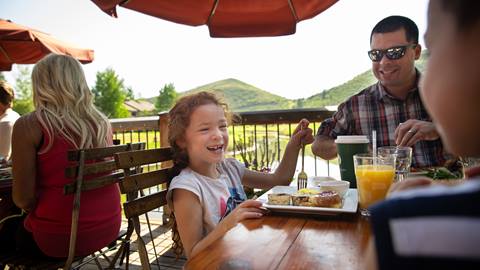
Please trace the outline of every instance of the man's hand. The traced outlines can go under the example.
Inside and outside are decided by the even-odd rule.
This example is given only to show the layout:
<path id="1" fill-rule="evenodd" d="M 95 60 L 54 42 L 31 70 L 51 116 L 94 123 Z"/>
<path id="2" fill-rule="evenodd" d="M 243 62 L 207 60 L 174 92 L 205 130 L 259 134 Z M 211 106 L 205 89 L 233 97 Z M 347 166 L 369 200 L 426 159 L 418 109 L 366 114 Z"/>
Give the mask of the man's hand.
<path id="1" fill-rule="evenodd" d="M 395 131 L 395 141 L 398 146 L 413 146 L 417 142 L 423 140 L 435 140 L 439 138 L 439 135 L 433 123 L 432 122 L 410 119 L 405 122 L 400 124 Z"/>
<path id="2" fill-rule="evenodd" d="M 311 147 L 311 149 L 314 155 L 318 156 L 323 159 L 328 160 L 329 160 L 333 159 L 337 157 L 337 150 L 335 142 L 334 143 L 335 140 L 327 136 L 321 135 L 317 135 Z"/>

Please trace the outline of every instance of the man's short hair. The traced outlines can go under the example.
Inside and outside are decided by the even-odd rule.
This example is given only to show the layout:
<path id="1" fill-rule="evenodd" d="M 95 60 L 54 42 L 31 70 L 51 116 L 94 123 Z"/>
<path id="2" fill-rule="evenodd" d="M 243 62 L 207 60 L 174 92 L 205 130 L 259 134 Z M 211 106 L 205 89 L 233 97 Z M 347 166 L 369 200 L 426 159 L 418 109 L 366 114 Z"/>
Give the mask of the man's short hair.
<path id="1" fill-rule="evenodd" d="M 0 102 L 5 105 L 9 105 L 13 102 L 14 98 L 14 93 L 13 89 L 10 84 L 9 85 L 6 81 L 0 80 Z"/>
<path id="2" fill-rule="evenodd" d="M 370 40 L 370 44 L 372 40 L 373 34 L 378 33 L 387 33 L 396 31 L 400 29 L 405 29 L 406 37 L 407 41 L 418 45 L 418 41 L 419 31 L 417 25 L 412 20 L 408 18 L 403 16 L 399 16 L 395 15 L 396 16 L 390 16 L 383 19 L 375 25 L 371 33 Z"/>

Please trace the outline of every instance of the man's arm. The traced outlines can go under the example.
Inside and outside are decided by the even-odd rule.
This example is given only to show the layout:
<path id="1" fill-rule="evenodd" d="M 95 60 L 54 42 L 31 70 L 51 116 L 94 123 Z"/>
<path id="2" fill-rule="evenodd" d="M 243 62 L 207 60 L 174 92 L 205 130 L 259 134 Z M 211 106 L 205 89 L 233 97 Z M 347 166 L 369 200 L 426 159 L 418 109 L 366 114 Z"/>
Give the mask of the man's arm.
<path id="1" fill-rule="evenodd" d="M 321 158 L 326 160 L 330 160 L 336 158 L 337 156 L 337 150 L 336 145 L 333 139 L 327 136 L 323 135 L 317 135 L 311 147 L 313 153 Z"/>

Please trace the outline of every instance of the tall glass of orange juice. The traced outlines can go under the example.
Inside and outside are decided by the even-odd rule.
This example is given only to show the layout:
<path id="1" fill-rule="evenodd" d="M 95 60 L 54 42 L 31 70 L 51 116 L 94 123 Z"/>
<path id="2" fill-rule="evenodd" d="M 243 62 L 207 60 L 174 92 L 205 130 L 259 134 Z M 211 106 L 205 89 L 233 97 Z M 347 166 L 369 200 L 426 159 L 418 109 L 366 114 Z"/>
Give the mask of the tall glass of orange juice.
<path id="1" fill-rule="evenodd" d="M 368 207 L 377 202 L 385 199 L 387 192 L 395 177 L 395 155 L 378 157 L 374 157 L 370 154 L 358 154 L 354 156 L 354 163 L 357 186 L 359 197 L 359 203 L 361 214 L 365 216 L 369 216 Z"/>

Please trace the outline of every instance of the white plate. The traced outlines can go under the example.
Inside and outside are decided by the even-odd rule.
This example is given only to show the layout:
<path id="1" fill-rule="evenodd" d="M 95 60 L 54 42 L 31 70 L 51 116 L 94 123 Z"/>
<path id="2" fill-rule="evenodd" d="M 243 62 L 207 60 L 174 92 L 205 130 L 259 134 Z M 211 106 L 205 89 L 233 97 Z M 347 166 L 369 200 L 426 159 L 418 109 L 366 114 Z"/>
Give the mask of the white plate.
<path id="1" fill-rule="evenodd" d="M 285 193 L 292 194 L 296 192 L 296 187 L 290 186 L 276 186 L 270 190 L 256 200 L 263 202 L 263 206 L 267 208 L 273 212 L 296 213 L 308 214 L 329 215 L 334 215 L 342 213 L 356 213 L 358 204 L 358 195 L 356 189 L 349 189 L 347 193 L 344 198 L 343 207 L 341 208 L 312 207 L 301 206 L 283 205 L 274 205 L 268 204 L 268 194 L 273 193 Z"/>

